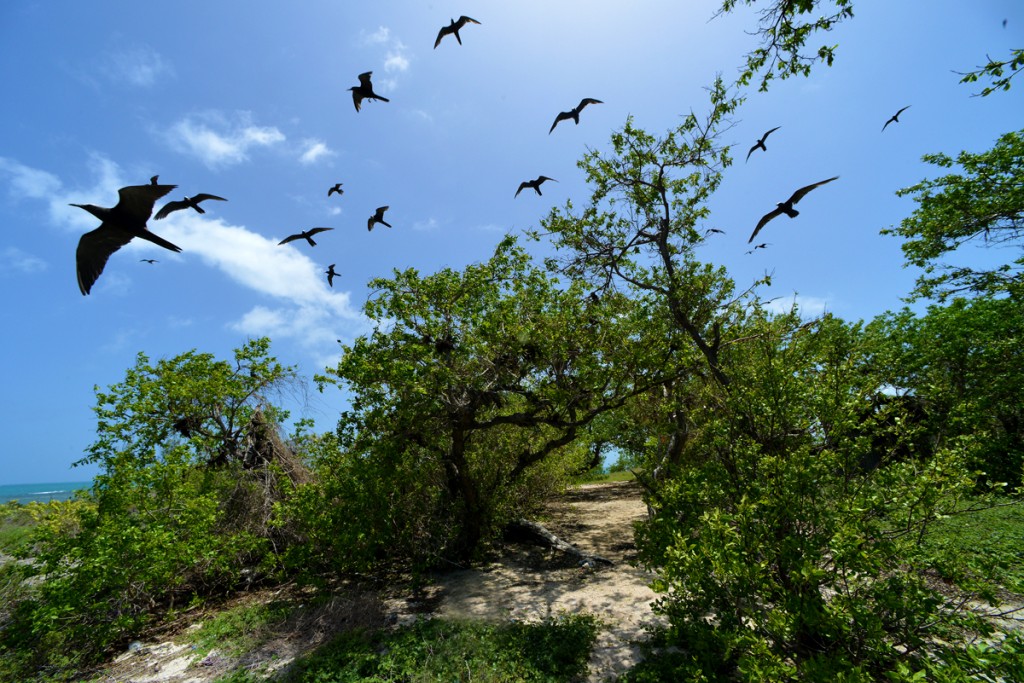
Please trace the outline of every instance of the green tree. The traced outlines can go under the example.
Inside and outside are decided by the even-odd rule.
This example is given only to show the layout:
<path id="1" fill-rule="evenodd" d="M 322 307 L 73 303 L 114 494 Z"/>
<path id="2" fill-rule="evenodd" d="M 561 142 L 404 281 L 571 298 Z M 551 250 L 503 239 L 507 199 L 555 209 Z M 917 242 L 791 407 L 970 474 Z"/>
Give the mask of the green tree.
<path id="1" fill-rule="evenodd" d="M 33 594 L 19 604 L 0 638 L 0 648 L 26 670 L 77 671 L 169 610 L 233 588 L 255 577 L 263 562 L 273 562 L 271 548 L 288 540 L 282 529 L 270 527 L 274 504 L 302 477 L 303 468 L 277 436 L 275 421 L 286 415 L 269 399 L 293 374 L 270 357 L 268 340 L 249 341 L 227 362 L 193 351 L 153 364 L 141 353 L 123 381 L 97 393 L 97 438 L 81 463 L 96 463 L 101 470 L 88 494 L 65 514 L 49 518 L 37 528 L 31 562 L 22 566 L 26 578 L 37 582 Z"/>
<path id="2" fill-rule="evenodd" d="M 613 299 L 596 305 L 577 285 L 563 289 L 510 238 L 504 239 L 490 260 L 458 272 L 448 269 L 424 277 L 412 269 L 370 283 L 377 293 L 364 309 L 377 329 L 347 348 L 339 364 L 318 380 L 339 385 L 350 394 L 352 409 L 344 414 L 339 425 L 340 447 L 386 480 L 391 496 L 426 513 L 408 524 L 429 524 L 415 550 L 393 543 L 393 549 L 422 558 L 429 551 L 437 558 L 471 559 L 479 545 L 511 518 L 522 514 L 561 478 L 579 470 L 586 450 L 573 445 L 596 416 L 618 407 L 643 377 L 611 373 L 610 367 L 630 367 L 630 356 L 647 352 L 629 335 L 630 314 Z M 380 512 L 391 520 L 404 514 L 387 506 Z"/>
<path id="3" fill-rule="evenodd" d="M 943 306 L 931 306 L 925 315 L 918 317 L 908 310 L 883 315 L 870 326 L 880 342 L 872 358 L 878 370 L 893 387 L 912 394 L 927 413 L 924 429 L 933 443 L 939 445 L 960 441 L 967 451 L 970 469 L 982 471 L 984 483 L 1004 482 L 1012 488 L 1020 485 L 1024 464 L 1024 313 L 1018 301 L 1007 298 L 982 297 L 969 300 L 958 298 Z"/>
<path id="4" fill-rule="evenodd" d="M 1008 59 L 1000 61 L 989 58 L 987 63 L 973 71 L 962 74 L 961 83 L 974 83 L 984 78 L 990 79 L 991 84 L 986 86 L 977 94 L 981 96 L 987 96 L 999 90 L 1006 91 L 1011 87 L 1010 80 L 1024 68 L 1024 49 L 1012 49 Z"/>
<path id="5" fill-rule="evenodd" d="M 896 192 L 900 196 L 911 195 L 918 205 L 913 214 L 901 222 L 900 226 L 881 231 L 906 239 L 901 248 L 908 263 L 925 269 L 913 293 L 913 297 L 936 297 L 941 300 L 955 294 L 966 293 L 989 295 L 1009 294 L 1019 299 L 1024 279 L 1024 137 L 1024 130 L 1003 135 L 990 150 L 979 153 L 961 152 L 955 159 L 945 154 L 924 155 L 924 161 L 946 169 L 958 165 L 963 171 L 922 182 Z M 988 268 L 969 265 L 948 265 L 941 260 L 968 244 L 1009 248 L 1018 255 L 1011 262 Z"/>

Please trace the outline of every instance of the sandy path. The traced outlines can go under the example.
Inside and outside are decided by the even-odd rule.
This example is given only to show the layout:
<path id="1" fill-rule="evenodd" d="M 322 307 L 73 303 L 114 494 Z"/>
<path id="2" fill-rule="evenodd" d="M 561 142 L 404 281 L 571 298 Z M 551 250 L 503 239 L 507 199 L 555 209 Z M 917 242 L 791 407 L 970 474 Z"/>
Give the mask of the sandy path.
<path id="1" fill-rule="evenodd" d="M 649 605 L 656 597 L 648 586 L 653 577 L 629 564 L 636 554 L 633 538 L 633 522 L 647 515 L 635 483 L 609 483 L 582 486 L 550 504 L 543 524 L 558 536 L 583 550 L 612 560 L 615 564 L 610 567 L 599 565 L 595 571 L 582 568 L 561 553 L 511 544 L 500 559 L 477 569 L 455 572 L 440 576 L 429 600 L 438 614 L 445 616 L 536 621 L 563 612 L 585 612 L 597 616 L 603 624 L 591 660 L 589 682 L 610 680 L 631 667 L 640 657 L 634 641 L 645 636 L 644 625 L 655 622 Z"/>

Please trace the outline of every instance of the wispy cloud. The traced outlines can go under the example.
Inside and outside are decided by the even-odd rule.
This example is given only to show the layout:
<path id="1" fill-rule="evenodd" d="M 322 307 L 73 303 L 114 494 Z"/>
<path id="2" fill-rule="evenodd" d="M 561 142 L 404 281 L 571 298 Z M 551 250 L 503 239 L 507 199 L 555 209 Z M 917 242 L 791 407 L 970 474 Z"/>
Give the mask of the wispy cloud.
<path id="1" fill-rule="evenodd" d="M 238 164 L 247 160 L 249 151 L 254 148 L 269 147 L 285 141 L 286 137 L 276 126 L 254 126 L 250 112 L 236 112 L 232 118 L 220 112 L 212 111 L 188 116 L 172 125 L 166 135 L 171 145 L 181 152 L 196 157 L 209 167 L 214 168 Z"/>
<path id="2" fill-rule="evenodd" d="M 302 142 L 303 147 L 303 151 L 299 158 L 300 163 L 307 165 L 313 164 L 318 160 L 325 157 L 334 156 L 335 154 L 324 142 L 314 139 L 307 139 Z"/>
<path id="3" fill-rule="evenodd" d="M 386 92 L 395 90 L 399 83 L 398 75 L 408 71 L 411 63 L 408 48 L 401 40 L 393 36 L 389 27 L 381 26 L 374 31 L 368 33 L 364 31 L 361 33 L 363 45 L 371 47 L 384 47 L 383 69 L 387 76 L 375 78 L 375 90 Z"/>
<path id="4" fill-rule="evenodd" d="M 45 271 L 48 267 L 47 262 L 16 247 L 7 247 L 0 251 L 0 273 L 14 273 L 31 274 Z"/>
<path id="5" fill-rule="evenodd" d="M 795 293 L 790 297 L 778 297 L 768 302 L 764 308 L 776 314 L 787 314 L 795 307 L 803 318 L 820 316 L 825 313 L 831 303 L 830 299 L 810 296 L 805 296 Z"/>
<path id="6" fill-rule="evenodd" d="M 274 305 L 256 305 L 229 326 L 249 335 L 269 335 L 275 338 L 291 338 L 313 352 L 326 344 L 333 345 L 338 337 L 351 336 L 366 327 L 364 317 L 351 305 L 349 293 L 328 287 L 319 265 L 294 247 L 277 245 L 282 235 L 267 237 L 240 226 L 227 224 L 221 220 L 178 212 L 164 221 L 163 235 L 183 248 L 184 253 L 197 256 L 203 261 L 221 271 L 234 281 L 271 299 Z"/>
<path id="7" fill-rule="evenodd" d="M 137 254 L 158 249 L 162 260 L 172 261 L 197 257 L 235 282 L 268 299 L 272 303 L 256 305 L 229 326 L 247 334 L 272 334 L 276 337 L 294 339 L 318 359 L 335 350 L 337 338 L 349 338 L 368 329 L 366 319 L 351 303 L 349 293 L 329 287 L 319 265 L 292 246 L 277 246 L 283 235 L 268 237 L 239 225 L 229 225 L 222 220 L 187 212 L 176 212 L 160 222 L 159 234 L 183 248 L 182 254 L 172 254 L 142 240 L 134 240 L 123 248 Z M 91 202 L 109 206 L 117 202 L 117 189 L 127 184 L 118 164 L 97 154 L 89 160 L 96 181 L 89 189 L 66 189 L 57 176 L 0 156 L 0 177 L 10 180 L 10 194 L 22 199 L 40 200 L 47 203 L 52 222 L 59 228 L 77 231 L 96 227 L 96 218 L 67 204 Z M 104 273 L 98 284 L 105 292 L 118 293 L 130 290 L 131 277 L 115 270 Z M 0 264 L 16 263 L 23 268 L 36 267 L 30 255 L 8 249 L 0 253 Z"/>
<path id="8" fill-rule="evenodd" d="M 434 231 L 438 229 L 439 225 L 438 221 L 432 217 L 428 219 L 414 222 L 413 226 L 413 230 L 420 231 Z"/>
<path id="9" fill-rule="evenodd" d="M 173 76 L 174 72 L 170 64 L 157 52 L 149 46 L 142 45 L 108 52 L 101 60 L 100 70 L 108 79 L 117 83 L 125 83 L 138 87 L 151 87 L 163 76 Z"/>

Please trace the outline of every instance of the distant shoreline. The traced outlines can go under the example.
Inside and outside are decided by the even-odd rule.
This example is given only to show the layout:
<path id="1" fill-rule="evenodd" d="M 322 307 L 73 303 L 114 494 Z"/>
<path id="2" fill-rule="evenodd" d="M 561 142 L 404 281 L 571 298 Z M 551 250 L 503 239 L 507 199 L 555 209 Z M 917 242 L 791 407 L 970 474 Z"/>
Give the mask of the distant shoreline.
<path id="1" fill-rule="evenodd" d="M 72 498 L 77 491 L 89 489 L 93 481 L 74 481 L 70 482 L 44 482 L 28 484 L 10 484 L 0 485 L 0 505 L 13 501 L 23 504 L 34 502 L 64 501 Z"/>

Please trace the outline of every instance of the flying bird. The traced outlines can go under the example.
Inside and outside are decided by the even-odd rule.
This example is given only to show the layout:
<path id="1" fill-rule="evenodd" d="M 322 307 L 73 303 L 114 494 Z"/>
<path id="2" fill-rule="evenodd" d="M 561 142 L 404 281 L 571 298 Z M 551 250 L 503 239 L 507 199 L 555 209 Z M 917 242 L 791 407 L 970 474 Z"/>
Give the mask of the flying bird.
<path id="1" fill-rule="evenodd" d="M 550 180 L 554 182 L 558 182 L 557 180 L 541 175 L 537 179 L 529 181 L 525 181 L 520 184 L 515 194 L 516 198 L 522 190 L 528 188 L 534 189 L 538 195 L 543 195 L 540 189 L 540 185 L 544 182 Z"/>
<path id="2" fill-rule="evenodd" d="M 782 126 L 771 129 L 764 133 L 762 137 L 751 147 L 745 160 L 749 162 L 749 158 L 753 152 L 757 149 L 761 149 L 763 151 L 767 151 L 765 144 L 767 137 L 773 132 L 779 129 Z"/>
<path id="3" fill-rule="evenodd" d="M 118 190 L 119 200 L 114 207 L 108 208 L 87 204 L 70 204 L 88 212 L 100 220 L 101 226 L 81 236 L 76 253 L 76 268 L 79 287 L 83 295 L 88 295 L 93 285 L 102 272 L 109 256 L 136 237 L 152 242 L 173 252 L 180 252 L 181 248 L 149 231 L 146 224 L 151 215 L 156 201 L 177 187 L 176 185 L 150 185 L 127 186 Z"/>
<path id="4" fill-rule="evenodd" d="M 445 35 L 453 34 L 461 46 L 462 42 L 458 31 L 468 23 L 480 25 L 479 21 L 463 15 L 457 21 L 452 19 L 449 25 L 441 28 L 438 34 L 434 46 L 434 50 L 438 47 Z"/>
<path id="5" fill-rule="evenodd" d="M 316 246 L 317 243 L 312 239 L 312 236 L 322 232 L 333 230 L 335 228 L 323 227 L 316 227 L 309 230 L 294 234 L 287 237 L 279 243 L 279 246 L 300 239 L 304 239 L 312 246 Z"/>
<path id="6" fill-rule="evenodd" d="M 389 103 L 389 99 L 378 95 L 373 92 L 373 87 L 371 81 L 372 71 L 360 74 L 358 77 L 360 85 L 349 88 L 352 93 L 353 101 L 357 112 L 360 111 L 362 101 L 367 98 L 380 100 Z"/>
<path id="7" fill-rule="evenodd" d="M 333 187 L 329 188 L 327 195 L 329 198 L 332 194 L 337 193 L 340 195 L 344 195 L 344 191 L 345 190 L 341 189 L 342 183 L 336 183 Z"/>
<path id="8" fill-rule="evenodd" d="M 755 245 L 752 249 L 745 252 L 745 254 L 751 254 L 758 249 L 765 249 L 768 245 L 769 247 L 770 243 L 760 243 L 762 244 Z"/>
<path id="9" fill-rule="evenodd" d="M 328 282 L 330 287 L 333 287 L 333 278 L 339 275 L 335 270 L 335 264 L 330 264 L 329 268 L 326 272 Z"/>
<path id="10" fill-rule="evenodd" d="M 549 136 L 559 122 L 564 120 L 571 119 L 578 125 L 580 113 L 588 104 L 604 104 L 599 100 L 591 98 L 583 98 L 577 106 L 571 110 L 566 112 L 560 112 L 556 117 L 549 131 Z"/>
<path id="11" fill-rule="evenodd" d="M 221 197 L 205 193 L 201 193 L 191 197 L 186 196 L 183 200 L 175 201 L 171 201 L 166 204 L 155 214 L 154 219 L 159 220 L 164 218 L 174 211 L 190 208 L 203 215 L 206 211 L 199 206 L 202 201 L 211 200 L 228 201 Z"/>
<path id="12" fill-rule="evenodd" d="M 725 231 L 717 228 L 708 228 L 705 232 L 705 236 L 715 233 L 716 234 L 725 234 Z"/>
<path id="13" fill-rule="evenodd" d="M 152 265 L 158 262 L 158 260 L 154 259 L 140 259 L 140 262 L 145 262 Z"/>
<path id="14" fill-rule="evenodd" d="M 389 206 L 383 206 L 377 208 L 374 214 L 368 220 L 368 231 L 372 231 L 375 223 L 380 223 L 387 227 L 391 228 L 391 225 L 383 220 L 384 212 L 389 209 Z"/>
<path id="15" fill-rule="evenodd" d="M 748 243 L 752 242 L 762 228 L 770 221 L 780 215 L 785 214 L 791 218 L 794 218 L 800 214 L 792 207 L 797 203 L 807 194 L 814 189 L 835 180 L 840 176 L 836 176 L 817 183 L 803 187 L 794 192 L 790 198 L 782 203 L 778 203 L 776 209 L 764 215 L 758 223 L 748 241 Z"/>
<path id="16" fill-rule="evenodd" d="M 898 116 L 912 105 L 907 105 L 896 112 L 891 118 L 887 120 L 883 126 L 882 131 L 884 132 L 885 128 L 891 123 L 895 122 L 899 122 Z"/>

